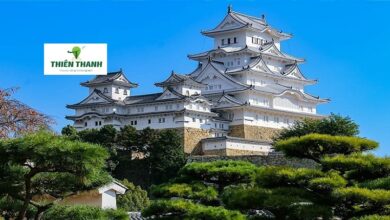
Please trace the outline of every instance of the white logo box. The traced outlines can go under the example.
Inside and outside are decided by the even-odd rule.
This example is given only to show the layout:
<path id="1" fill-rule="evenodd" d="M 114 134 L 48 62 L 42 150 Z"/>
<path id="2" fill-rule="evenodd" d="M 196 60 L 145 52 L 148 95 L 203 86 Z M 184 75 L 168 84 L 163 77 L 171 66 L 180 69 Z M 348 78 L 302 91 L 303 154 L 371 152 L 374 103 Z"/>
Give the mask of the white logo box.
<path id="1" fill-rule="evenodd" d="M 107 43 L 44 43 L 44 75 L 107 75 Z M 72 51 L 74 47 L 78 47 L 80 52 L 77 58 Z"/>

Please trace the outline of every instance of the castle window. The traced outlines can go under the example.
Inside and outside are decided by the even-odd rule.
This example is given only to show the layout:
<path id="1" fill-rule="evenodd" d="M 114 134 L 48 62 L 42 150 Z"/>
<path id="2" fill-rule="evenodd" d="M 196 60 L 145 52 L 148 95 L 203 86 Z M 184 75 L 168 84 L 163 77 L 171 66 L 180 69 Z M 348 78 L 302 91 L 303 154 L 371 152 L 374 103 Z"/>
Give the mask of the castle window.
<path id="1" fill-rule="evenodd" d="M 144 112 L 144 108 L 142 107 L 138 107 L 137 110 L 137 112 L 141 113 L 139 112 Z"/>
<path id="2" fill-rule="evenodd" d="M 106 88 L 105 87 L 103 93 L 108 93 L 108 89 Z"/>
<path id="3" fill-rule="evenodd" d="M 225 45 L 225 39 L 222 39 L 221 42 L 222 45 Z"/>
<path id="4" fill-rule="evenodd" d="M 274 117 L 274 121 L 277 123 L 279 123 L 279 117 Z"/>
<path id="5" fill-rule="evenodd" d="M 117 88 L 119 87 L 115 88 L 115 93 L 119 94 L 119 88 Z"/>
<path id="6" fill-rule="evenodd" d="M 234 37 L 234 43 L 237 43 L 237 39 L 238 38 Z"/>
<path id="7" fill-rule="evenodd" d="M 124 95 L 127 95 L 128 94 L 127 89 L 124 89 Z"/>
<path id="8" fill-rule="evenodd" d="M 99 122 L 99 126 L 103 125 L 102 124 L 100 120 Z"/>
<path id="9" fill-rule="evenodd" d="M 151 119 L 148 119 L 148 124 L 151 124 Z"/>
<path id="10" fill-rule="evenodd" d="M 188 96 L 190 96 L 190 94 L 188 90 L 186 92 L 187 97 Z"/>
<path id="11" fill-rule="evenodd" d="M 95 121 L 95 126 L 98 126 L 98 121 Z"/>
<path id="12" fill-rule="evenodd" d="M 269 117 L 265 115 L 264 117 L 264 121 L 267 122 L 269 121 Z"/>
<path id="13" fill-rule="evenodd" d="M 202 123 L 203 123 L 203 119 L 199 119 L 199 122 Z"/>
<path id="14" fill-rule="evenodd" d="M 165 118 L 159 118 L 159 123 L 165 123 Z"/>
<path id="15" fill-rule="evenodd" d="M 232 39 L 228 38 L 228 44 L 231 44 L 231 40 Z"/>
<path id="16" fill-rule="evenodd" d="M 194 118 L 191 119 L 193 120 L 191 121 L 196 122 L 196 119 Z"/>
<path id="17" fill-rule="evenodd" d="M 86 122 L 85 121 L 84 126 L 87 127 L 88 123 Z"/>

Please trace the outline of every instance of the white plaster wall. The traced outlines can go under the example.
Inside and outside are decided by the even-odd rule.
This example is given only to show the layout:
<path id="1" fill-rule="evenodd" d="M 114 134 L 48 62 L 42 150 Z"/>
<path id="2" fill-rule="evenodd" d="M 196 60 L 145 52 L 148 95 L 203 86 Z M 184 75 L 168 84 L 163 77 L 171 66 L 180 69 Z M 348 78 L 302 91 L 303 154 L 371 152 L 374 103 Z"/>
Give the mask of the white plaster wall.
<path id="1" fill-rule="evenodd" d="M 104 209 L 108 208 L 115 209 L 117 208 L 116 201 L 116 192 L 113 190 L 110 190 L 106 191 L 101 194 L 102 198 L 102 208 Z"/>
<path id="2" fill-rule="evenodd" d="M 233 140 L 227 140 L 226 147 L 228 149 L 242 150 L 249 151 L 269 152 L 271 151 L 271 145 L 269 144 L 255 143 L 251 143 L 241 142 Z"/>
<path id="3" fill-rule="evenodd" d="M 225 47 L 229 46 L 232 47 L 245 47 L 246 40 L 246 36 L 245 33 L 241 32 L 237 32 L 235 33 L 231 33 L 218 36 L 214 38 L 214 49 L 216 49 L 219 47 Z M 226 39 L 230 38 L 231 40 L 231 44 L 229 45 L 227 45 L 228 40 Z M 237 39 L 237 43 L 236 44 L 232 43 L 234 42 L 234 37 L 238 38 Z M 225 45 L 222 45 L 222 39 L 225 39 Z"/>
<path id="4" fill-rule="evenodd" d="M 265 33 L 256 32 L 252 31 L 247 31 L 246 34 L 246 43 L 248 46 L 255 47 L 260 47 L 260 45 L 252 43 L 252 37 L 256 37 L 265 40 L 263 41 L 268 41 L 268 42 L 272 41 L 272 37 L 269 35 Z"/>
<path id="5" fill-rule="evenodd" d="M 221 140 L 219 141 L 213 141 L 207 142 L 203 142 L 202 145 L 203 150 L 211 150 L 226 149 L 226 140 Z"/>
<path id="6" fill-rule="evenodd" d="M 280 129 L 281 128 L 285 128 L 293 124 L 294 121 L 299 120 L 298 118 L 287 114 L 280 114 L 264 112 L 262 111 L 246 110 L 244 114 L 244 117 L 243 124 L 255 126 L 260 126 L 265 127 L 276 128 Z"/>

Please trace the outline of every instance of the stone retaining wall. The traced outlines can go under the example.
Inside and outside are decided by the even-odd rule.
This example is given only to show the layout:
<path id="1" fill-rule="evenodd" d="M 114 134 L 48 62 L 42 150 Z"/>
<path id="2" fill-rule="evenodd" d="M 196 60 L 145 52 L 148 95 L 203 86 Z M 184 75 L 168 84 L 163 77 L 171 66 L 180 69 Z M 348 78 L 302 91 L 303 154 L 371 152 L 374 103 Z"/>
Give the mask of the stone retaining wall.
<path id="1" fill-rule="evenodd" d="M 256 140 L 271 141 L 280 131 L 280 129 L 272 128 L 258 126 L 246 125 L 242 124 L 240 125 L 231 125 L 229 128 L 229 136 Z"/>
<path id="2" fill-rule="evenodd" d="M 181 140 L 184 150 L 185 153 L 191 155 L 202 155 L 202 148 L 200 139 L 201 140 L 202 139 L 211 137 L 211 133 L 209 131 L 201 129 L 194 128 L 190 128 L 186 127 L 188 128 L 168 128 L 168 130 L 173 130 L 177 132 L 177 133 L 181 138 Z M 160 129 L 163 130 L 165 129 Z"/>
<path id="3" fill-rule="evenodd" d="M 318 166 L 318 164 L 311 160 L 306 159 L 288 158 L 284 156 L 284 154 L 276 152 L 272 152 L 267 155 L 252 155 L 230 156 L 204 155 L 202 156 L 191 156 L 187 158 L 187 163 L 196 162 L 209 162 L 219 160 L 239 160 L 248 161 L 253 163 L 257 165 L 270 166 L 286 166 L 298 168 L 302 167 L 309 168 L 314 168 Z"/>

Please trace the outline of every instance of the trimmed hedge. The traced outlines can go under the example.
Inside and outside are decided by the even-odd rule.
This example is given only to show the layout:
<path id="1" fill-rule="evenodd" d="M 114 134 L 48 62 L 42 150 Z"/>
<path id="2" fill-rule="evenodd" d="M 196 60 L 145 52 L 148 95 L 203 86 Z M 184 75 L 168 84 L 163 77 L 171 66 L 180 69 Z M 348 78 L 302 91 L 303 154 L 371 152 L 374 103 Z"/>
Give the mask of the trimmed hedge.
<path id="1" fill-rule="evenodd" d="M 228 160 L 219 160 L 221 161 L 207 162 L 196 162 L 188 164 L 180 170 L 179 174 L 185 179 L 189 180 L 202 181 L 218 184 L 220 188 L 224 186 L 232 184 L 245 183 L 249 183 L 253 181 L 254 177 L 257 167 L 253 164 L 249 162 Z"/>
<path id="2" fill-rule="evenodd" d="M 325 174 L 328 176 L 324 177 L 314 178 L 309 181 L 309 188 L 318 192 L 321 192 L 328 193 L 335 189 L 336 188 L 344 187 L 347 185 L 347 181 L 342 177 L 336 173 L 331 172 L 333 173 L 329 173 Z"/>
<path id="3" fill-rule="evenodd" d="M 321 177 L 325 177 L 325 174 L 319 170 L 316 169 L 300 168 L 297 169 L 288 167 L 271 166 L 269 167 L 260 167 L 256 175 L 256 183 L 261 186 L 268 187 L 293 186 L 307 185 L 311 179 Z"/>
<path id="4" fill-rule="evenodd" d="M 52 219 L 61 220 L 70 220 L 68 219 L 77 220 L 128 220 L 129 218 L 128 214 L 125 211 L 121 210 L 106 209 L 102 209 L 95 207 L 80 205 L 81 206 L 56 205 L 45 211 L 42 217 L 42 220 L 54 220 Z"/>
<path id="5" fill-rule="evenodd" d="M 374 141 L 362 138 L 357 137 L 339 136 L 334 136 L 322 134 L 310 134 L 299 137 L 293 137 L 286 140 L 282 140 L 275 143 L 274 146 L 277 150 L 282 151 L 288 156 L 312 159 L 319 162 L 322 157 L 326 155 L 339 154 L 350 154 L 355 152 L 359 152 L 374 149 L 378 147 L 378 143 Z"/>
<path id="6" fill-rule="evenodd" d="M 163 184 L 151 187 L 151 195 L 157 198 L 164 198 L 179 197 L 187 199 L 201 200 L 203 202 L 207 203 L 217 201 L 218 197 L 218 193 L 214 187 L 208 186 L 199 182 L 195 182 L 190 184 L 184 183 L 173 183 Z"/>
<path id="7" fill-rule="evenodd" d="M 372 215 L 367 215 L 369 216 L 365 216 L 358 218 L 352 218 L 352 220 L 390 220 L 390 216 L 373 215 Z"/>
<path id="8" fill-rule="evenodd" d="M 345 188 L 341 188 L 337 189 L 333 192 L 333 197 L 341 202 L 346 202 L 351 203 L 362 204 L 365 206 L 374 206 L 389 205 L 390 203 L 390 191 L 377 189 L 373 190 L 363 188 L 353 187 L 349 187 Z"/>
<path id="9" fill-rule="evenodd" d="M 343 155 L 339 155 L 331 157 L 326 157 L 321 160 L 322 165 L 324 170 L 336 170 L 345 173 L 346 178 L 361 181 L 389 176 L 390 176 L 390 158 L 378 158 L 371 154 L 367 155 L 356 153 L 348 156 Z"/>
<path id="10" fill-rule="evenodd" d="M 154 202 L 146 209 L 141 213 L 145 217 L 149 217 L 155 219 L 161 219 L 184 220 L 196 219 L 219 220 L 243 220 L 247 218 L 244 215 L 237 211 L 228 210 L 222 207 L 216 207 L 206 206 L 198 204 L 193 203 L 189 201 L 181 200 L 159 200 Z"/>
<path id="11" fill-rule="evenodd" d="M 299 188 L 282 188 L 266 189 L 257 187 L 243 186 L 233 186 L 225 189 L 222 195 L 222 200 L 226 207 L 230 209 L 238 209 L 244 212 L 249 212 L 252 210 L 266 210 L 270 212 L 278 219 L 282 219 L 286 218 L 291 219 L 315 219 L 321 217 L 326 219 L 332 215 L 331 208 L 324 205 L 321 205 L 314 194 Z"/>
<path id="12" fill-rule="evenodd" d="M 371 189 L 379 189 L 390 190 L 390 176 L 388 177 L 380 178 L 364 182 L 359 184 L 359 187 Z"/>

